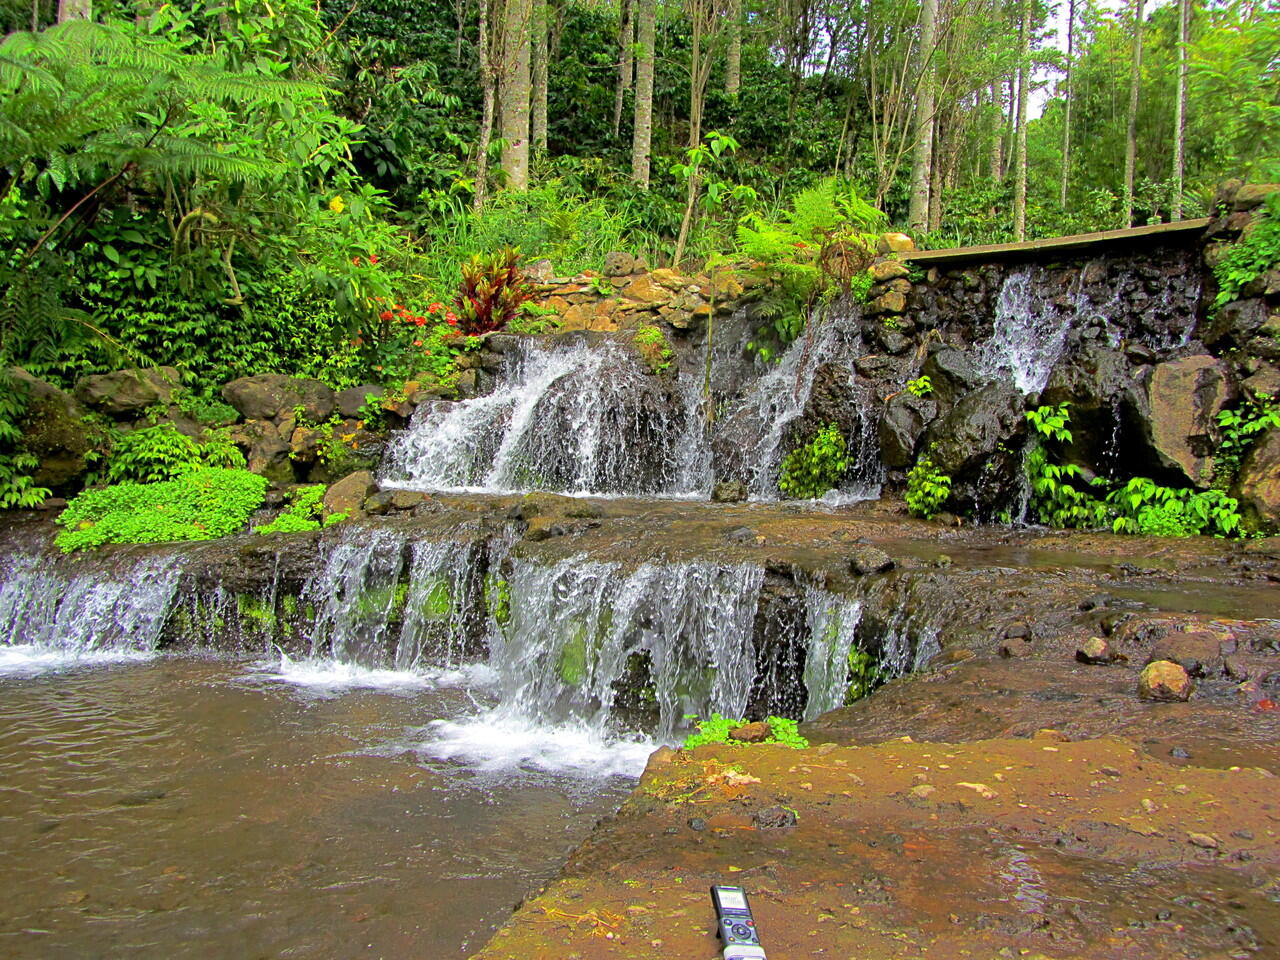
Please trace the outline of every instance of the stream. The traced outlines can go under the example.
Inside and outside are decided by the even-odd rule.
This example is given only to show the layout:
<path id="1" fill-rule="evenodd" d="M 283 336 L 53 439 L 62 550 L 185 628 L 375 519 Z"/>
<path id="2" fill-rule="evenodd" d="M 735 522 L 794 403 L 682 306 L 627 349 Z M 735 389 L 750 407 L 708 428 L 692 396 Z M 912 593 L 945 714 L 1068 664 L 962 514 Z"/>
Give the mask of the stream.
<path id="1" fill-rule="evenodd" d="M 521 898 L 553 875 L 597 818 L 613 810 L 631 787 L 648 746 L 611 747 L 573 729 L 542 731 L 475 723 L 476 713 L 492 700 L 483 670 L 415 674 L 209 658 L 108 654 L 87 663 L 65 654 L 9 648 L 0 666 L 0 857 L 7 893 L 0 905 L 0 955 L 13 958 L 168 957 L 465 957 L 485 940 Z"/>

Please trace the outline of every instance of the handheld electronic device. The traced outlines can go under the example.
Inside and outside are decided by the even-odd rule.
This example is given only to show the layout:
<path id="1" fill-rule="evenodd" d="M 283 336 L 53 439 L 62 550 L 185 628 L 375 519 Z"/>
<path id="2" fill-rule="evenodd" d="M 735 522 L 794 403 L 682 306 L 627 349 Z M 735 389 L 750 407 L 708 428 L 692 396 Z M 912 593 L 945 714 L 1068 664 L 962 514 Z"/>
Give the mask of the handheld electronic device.
<path id="1" fill-rule="evenodd" d="M 744 888 L 735 886 L 712 885 L 711 893 L 717 916 L 717 931 L 724 943 L 723 960 L 768 960 L 761 944 Z"/>

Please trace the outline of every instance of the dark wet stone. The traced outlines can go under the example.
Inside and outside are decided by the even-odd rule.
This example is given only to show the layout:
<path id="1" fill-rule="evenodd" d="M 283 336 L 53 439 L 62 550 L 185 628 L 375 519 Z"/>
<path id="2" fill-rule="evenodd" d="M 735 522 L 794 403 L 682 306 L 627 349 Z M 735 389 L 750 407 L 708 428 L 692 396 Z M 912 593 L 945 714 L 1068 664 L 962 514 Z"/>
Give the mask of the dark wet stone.
<path id="1" fill-rule="evenodd" d="M 794 811 L 781 806 L 773 806 L 754 812 L 753 817 L 754 824 L 760 829 L 780 829 L 795 826 L 797 822 L 797 817 Z"/>
<path id="2" fill-rule="evenodd" d="M 887 399 L 878 426 L 878 433 L 882 460 L 886 466 L 897 468 L 906 467 L 914 463 L 917 441 L 937 412 L 937 404 L 928 397 L 918 397 L 908 391 L 901 391 Z"/>
<path id="3" fill-rule="evenodd" d="M 338 411 L 344 418 L 355 418 L 361 416 L 361 411 L 369 397 L 378 398 L 383 397 L 386 388 L 376 385 L 365 385 L 344 390 L 336 393 L 336 403 Z"/>
<path id="4" fill-rule="evenodd" d="M 873 546 L 859 546 L 853 551 L 849 562 L 851 571 L 858 575 L 868 575 L 885 572 L 894 568 L 895 562 L 886 552 Z"/>
<path id="5" fill-rule="evenodd" d="M 748 494 L 747 485 L 741 481 L 733 480 L 719 482 L 714 485 L 711 495 L 712 501 L 722 503 L 746 501 Z"/>
<path id="6" fill-rule="evenodd" d="M 725 539 L 734 542 L 747 542 L 755 539 L 755 533 L 751 528 L 743 526 L 732 530 L 725 534 Z"/>
<path id="7" fill-rule="evenodd" d="M 1183 747 L 1175 746 L 1169 752 L 1171 757 L 1184 760 L 1191 759 L 1191 753 Z"/>
<path id="8" fill-rule="evenodd" d="M 705 831 L 707 828 L 707 823 L 705 819 L 698 817 L 688 819 L 687 823 L 690 828 L 695 831 Z"/>

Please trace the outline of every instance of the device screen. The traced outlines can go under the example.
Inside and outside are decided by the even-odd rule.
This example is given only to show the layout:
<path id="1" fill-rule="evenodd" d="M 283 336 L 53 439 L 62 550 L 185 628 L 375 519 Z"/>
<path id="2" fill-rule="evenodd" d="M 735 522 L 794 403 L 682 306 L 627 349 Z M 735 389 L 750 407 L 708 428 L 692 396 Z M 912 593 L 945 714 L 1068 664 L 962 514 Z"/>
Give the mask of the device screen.
<path id="1" fill-rule="evenodd" d="M 746 910 L 747 906 L 744 894 L 740 889 L 726 888 L 718 888 L 718 896 L 722 909 L 731 910 Z"/>

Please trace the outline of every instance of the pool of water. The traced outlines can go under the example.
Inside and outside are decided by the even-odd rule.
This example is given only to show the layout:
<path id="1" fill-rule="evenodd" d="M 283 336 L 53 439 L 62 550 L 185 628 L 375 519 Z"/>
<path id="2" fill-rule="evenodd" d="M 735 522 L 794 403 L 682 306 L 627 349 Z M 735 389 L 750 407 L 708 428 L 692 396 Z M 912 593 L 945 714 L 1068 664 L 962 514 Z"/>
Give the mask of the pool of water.
<path id="1" fill-rule="evenodd" d="M 593 745 L 582 731 L 528 728 L 488 713 L 483 674 L 465 671 L 431 675 L 379 675 L 307 664 L 255 664 L 191 657 L 87 663 L 9 647 L 0 667 L 0 956 L 16 958 L 465 957 L 482 943 L 519 900 L 553 875 L 599 817 L 617 807 L 643 762 L 644 746 Z M 556 763 L 558 757 L 600 751 L 590 771 Z"/>

